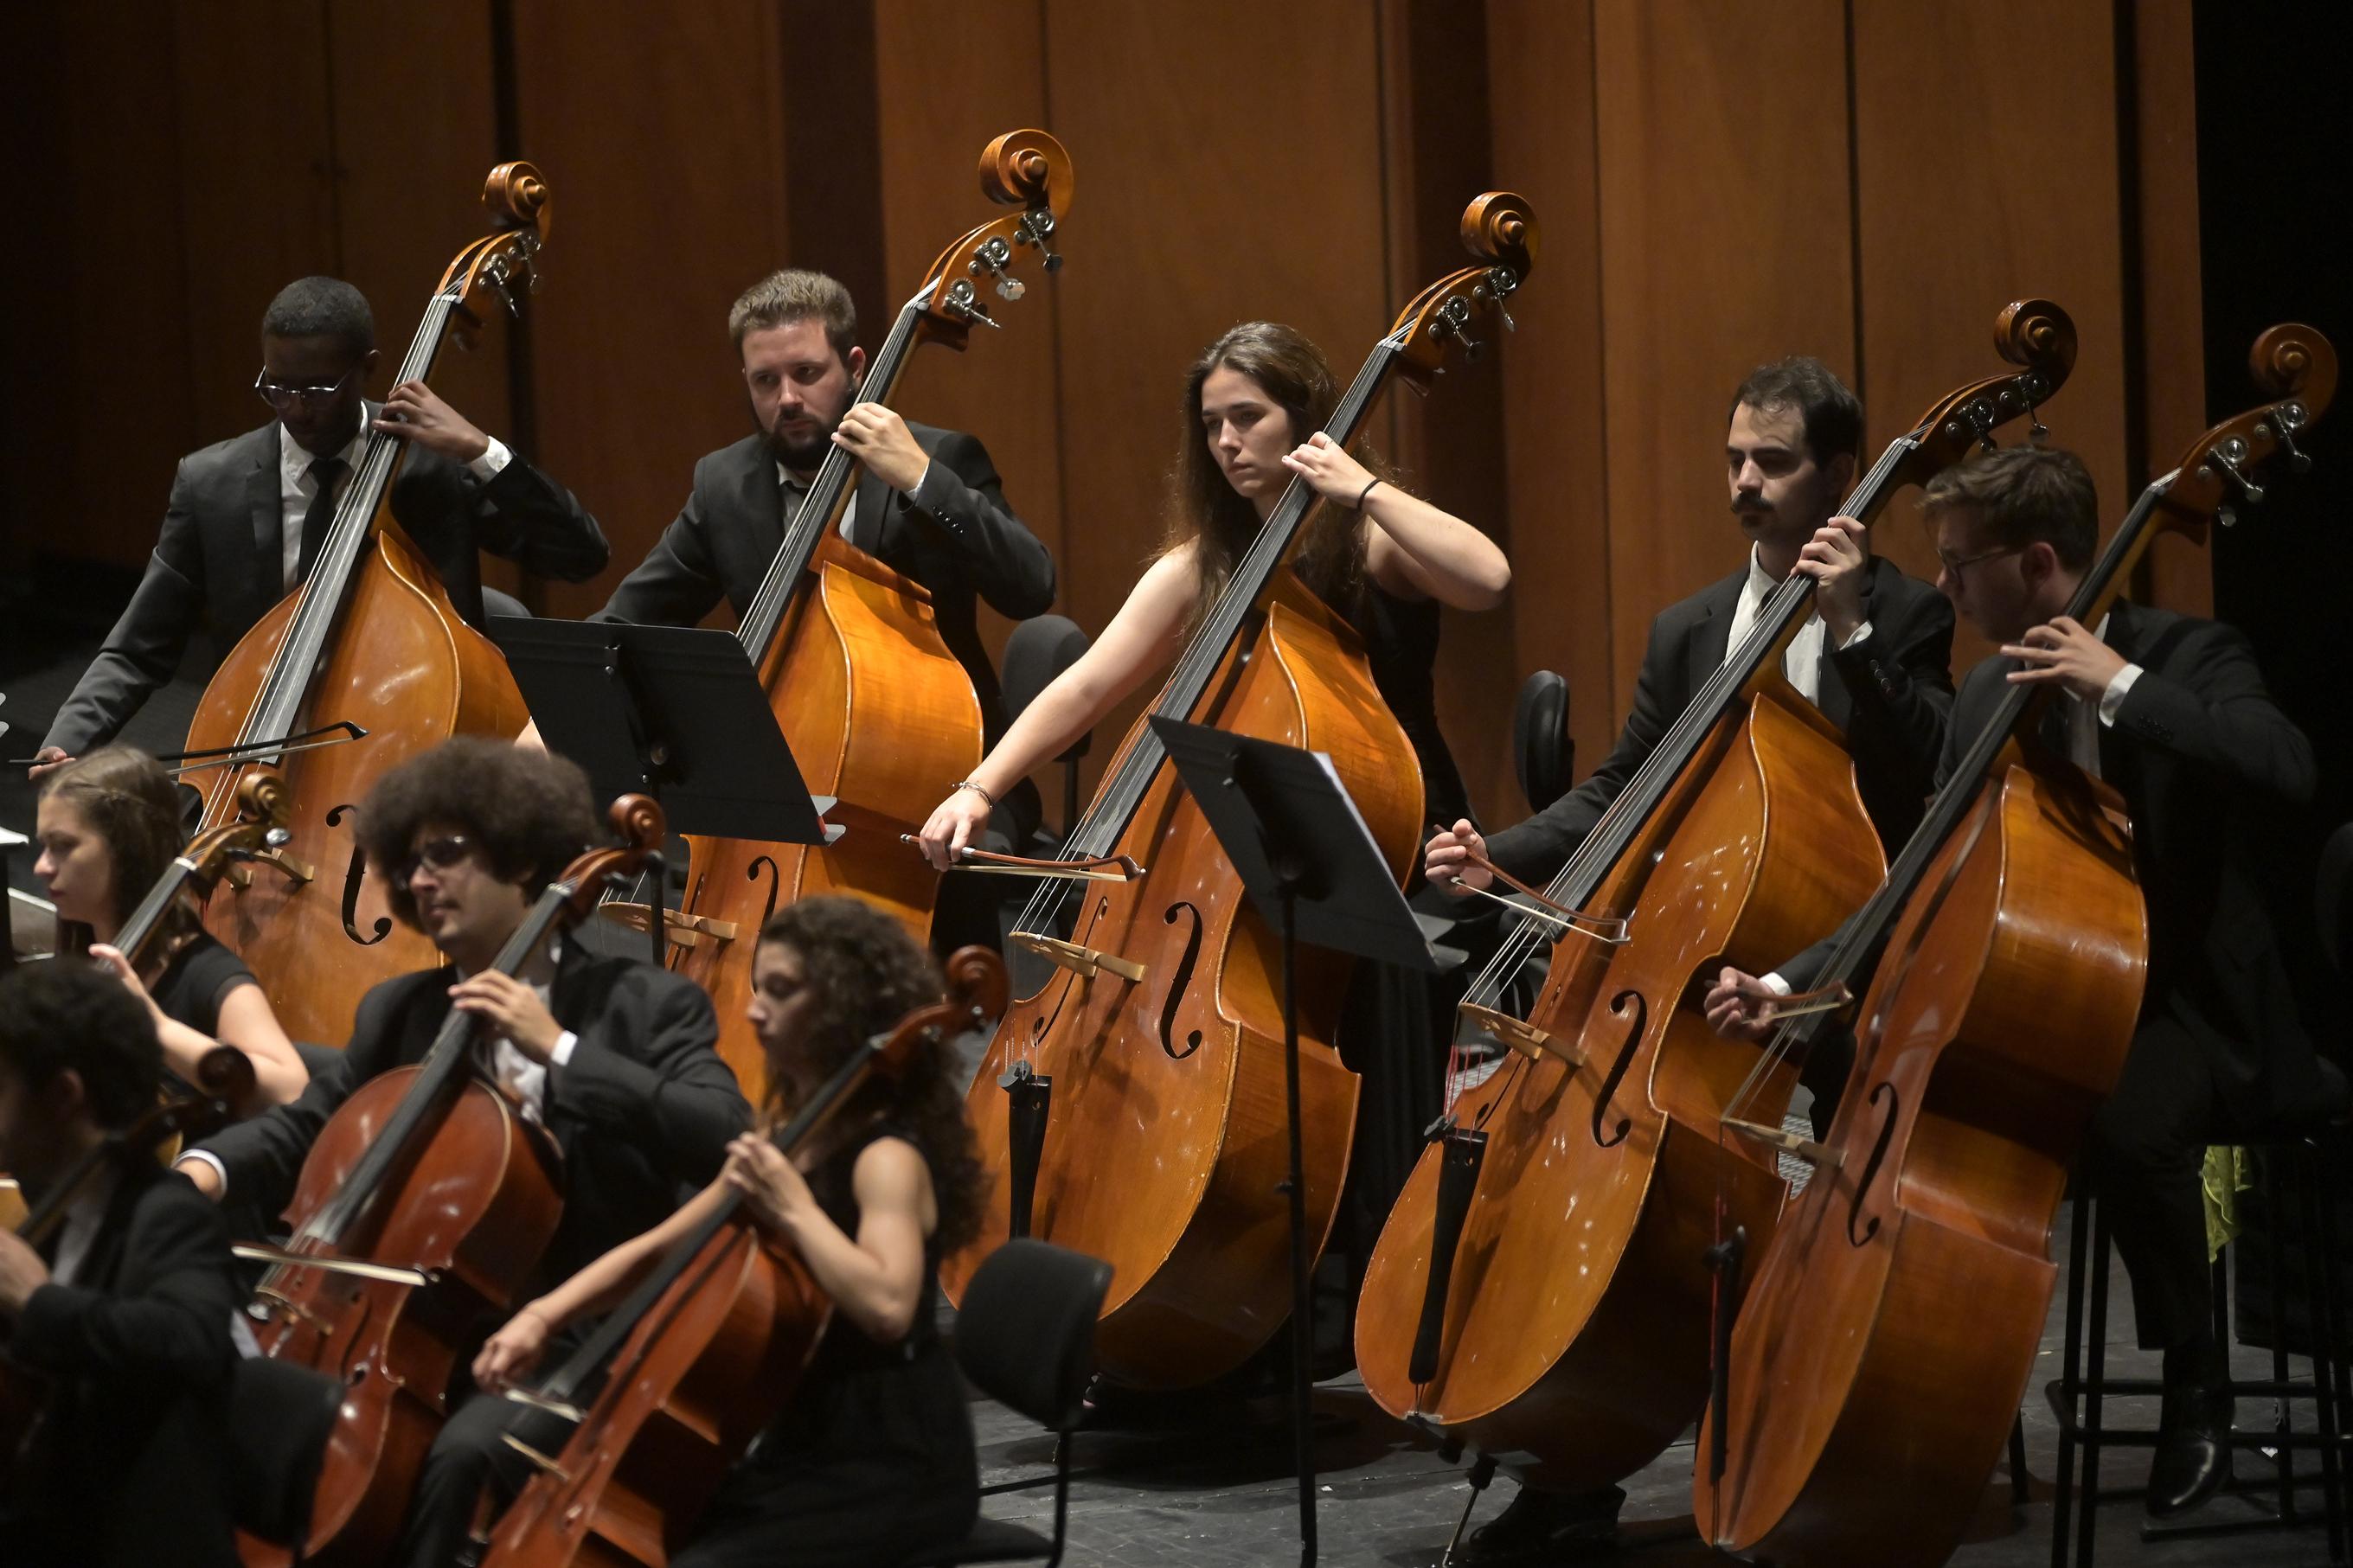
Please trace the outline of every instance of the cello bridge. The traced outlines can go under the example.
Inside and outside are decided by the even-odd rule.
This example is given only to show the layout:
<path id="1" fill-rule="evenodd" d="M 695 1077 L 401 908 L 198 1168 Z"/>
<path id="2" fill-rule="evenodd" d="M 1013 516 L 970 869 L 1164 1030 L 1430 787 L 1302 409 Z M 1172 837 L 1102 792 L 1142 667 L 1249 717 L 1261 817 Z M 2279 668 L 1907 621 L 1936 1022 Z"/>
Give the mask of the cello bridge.
<path id="1" fill-rule="evenodd" d="M 512 1434 L 502 1434 L 502 1440 L 541 1470 L 569 1485 L 573 1478 L 557 1461 L 519 1439 Z"/>
<path id="2" fill-rule="evenodd" d="M 721 945 L 735 941 L 740 930 L 735 923 L 666 909 L 662 910 L 665 937 L 673 947 L 695 948 L 704 938 Z M 608 902 L 598 907 L 600 916 L 642 933 L 647 930 L 649 916 L 647 903 Z"/>
<path id="3" fill-rule="evenodd" d="M 1842 1151 L 1792 1132 L 1784 1128 L 1727 1116 L 1722 1119 L 1722 1125 L 1739 1135 L 1791 1155 L 1819 1169 L 1835 1169 L 1842 1163 Z"/>

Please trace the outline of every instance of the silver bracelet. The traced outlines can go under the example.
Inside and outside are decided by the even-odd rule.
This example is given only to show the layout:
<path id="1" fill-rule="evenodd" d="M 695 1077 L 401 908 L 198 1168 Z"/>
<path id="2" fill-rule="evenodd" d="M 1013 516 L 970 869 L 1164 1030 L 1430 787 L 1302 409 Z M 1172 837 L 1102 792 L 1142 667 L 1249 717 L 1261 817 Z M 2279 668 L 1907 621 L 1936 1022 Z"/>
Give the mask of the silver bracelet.
<path id="1" fill-rule="evenodd" d="M 965 780 L 955 784 L 953 792 L 969 790 L 981 795 L 986 805 L 993 810 L 997 803 L 996 798 L 987 790 L 973 781 Z"/>

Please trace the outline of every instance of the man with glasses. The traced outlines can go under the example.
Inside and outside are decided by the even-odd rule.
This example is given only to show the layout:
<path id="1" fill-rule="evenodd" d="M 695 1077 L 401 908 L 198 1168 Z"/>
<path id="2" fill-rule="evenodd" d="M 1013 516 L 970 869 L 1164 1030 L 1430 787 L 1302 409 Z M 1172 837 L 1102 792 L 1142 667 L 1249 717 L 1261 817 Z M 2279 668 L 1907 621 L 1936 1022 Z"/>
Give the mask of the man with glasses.
<path id="1" fill-rule="evenodd" d="M 751 1123 L 751 1111 L 717 1049 L 712 1001 L 694 983 L 636 959 L 596 955 L 576 942 L 558 941 L 512 975 L 494 965 L 544 889 L 597 834 L 586 776 L 571 762 L 484 737 L 459 737 L 387 772 L 359 810 L 363 848 L 389 881 L 392 913 L 433 939 L 449 963 L 378 984 L 361 1001 L 348 1048 L 295 1101 L 231 1128 L 180 1157 L 177 1167 L 208 1195 L 270 1215 L 290 1201 L 313 1143 L 338 1109 L 377 1075 L 422 1061 L 453 1008 L 473 1017 L 474 1068 L 553 1143 L 563 1199 L 562 1220 L 525 1292 L 541 1294 L 610 1249 L 659 1223 L 719 1173 L 728 1142 Z M 491 1464 L 522 1462 L 501 1443 L 505 1401 L 468 1389 L 452 1394 L 448 1419 L 427 1458 L 397 1563 L 448 1565 L 463 1546 L 475 1496 Z M 463 1289 L 436 1287 L 438 1309 L 473 1310 Z"/>
<path id="2" fill-rule="evenodd" d="M 1855 479 L 1863 427 L 1860 402 L 1820 361 L 1800 355 L 1757 369 L 1735 393 L 1728 416 L 1725 462 L 1731 510 L 1753 547 L 1742 568 L 1655 616 L 1628 718 L 1616 746 L 1588 778 L 1546 810 L 1485 840 L 1468 819 L 1430 839 L 1424 868 L 1432 885 L 1463 897 L 1493 880 L 1469 858 L 1478 853 L 1520 879 L 1541 885 L 1561 869 L 1733 648 L 1746 637 L 1765 600 L 1794 572 L 1815 579 L 1814 614 L 1788 644 L 1782 667 L 1789 683 L 1844 731 L 1863 805 L 1891 855 L 1920 821 L 1954 696 L 1948 668 L 1955 612 L 1943 595 L 1870 552 L 1864 525 L 1835 512 Z M 1615 1485 L 1572 1496 L 1527 1483 L 1500 1518 L 1472 1535 L 1459 1561 L 1485 1565 L 1556 1561 L 1564 1552 L 1609 1539 L 1625 1492 Z"/>
<path id="3" fill-rule="evenodd" d="M 2201 1504 L 2229 1475 L 2228 1347 L 2214 1333 L 2200 1176 L 2206 1145 L 2325 1121 L 2347 1104 L 2345 1076 L 2316 1055 L 2282 954 L 2260 853 L 2265 816 L 2309 801 L 2318 783 L 2311 744 L 2270 697 L 2245 637 L 2231 627 L 2119 600 L 2090 628 L 2065 613 L 2095 554 L 2097 532 L 2094 484 L 2080 458 L 2065 451 L 2018 447 L 1976 458 L 1932 480 L 1922 501 L 1944 564 L 1938 585 L 1982 634 L 2001 647 L 1963 680 L 1938 778 L 1949 775 L 2014 684 L 2055 688 L 2042 742 L 2115 787 L 2125 799 L 2148 927 L 2148 964 L 2134 1042 L 2115 1091 L 2094 1117 L 2085 1160 L 2131 1285 L 2139 1344 L 2162 1352 L 2164 1401 L 2145 1501 L 2149 1514 L 2169 1518 Z M 1718 1033 L 1755 1040 L 1772 1031 L 1775 998 L 1814 984 L 1837 941 L 1832 937 L 1760 979 L 1727 968 L 1704 1001 Z"/>
<path id="4" fill-rule="evenodd" d="M 51 726 L 30 773 L 35 778 L 112 739 L 178 666 L 199 620 L 208 618 L 219 656 L 307 577 L 375 431 L 404 439 L 412 449 L 392 489 L 394 513 L 438 572 L 457 610 L 477 626 L 485 621 L 478 551 L 487 550 L 540 575 L 583 582 L 605 567 L 610 550 L 596 521 L 567 490 L 468 421 L 419 381 L 401 383 L 379 407 L 364 401 L 364 384 L 378 360 L 369 304 L 355 288 L 334 279 L 311 276 L 287 286 L 271 302 L 262 321 L 262 366 L 254 389 L 277 416 L 269 425 L 182 459 L 157 545 L 136 593 Z"/>

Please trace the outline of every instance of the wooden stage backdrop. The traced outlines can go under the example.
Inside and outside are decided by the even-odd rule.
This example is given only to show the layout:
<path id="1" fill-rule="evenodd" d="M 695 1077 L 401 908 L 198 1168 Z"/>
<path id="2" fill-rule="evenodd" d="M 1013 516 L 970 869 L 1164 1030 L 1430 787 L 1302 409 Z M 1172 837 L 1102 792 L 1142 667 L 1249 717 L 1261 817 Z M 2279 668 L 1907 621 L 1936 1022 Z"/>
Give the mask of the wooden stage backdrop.
<path id="1" fill-rule="evenodd" d="M 920 0 L 451 0 L 393 9 L 344 0 L 113 0 L 16 14 L 6 131 L 17 153 L 13 247 L 28 270 L 9 303 L 5 489 L 12 564 L 41 551 L 135 565 L 151 545 L 177 455 L 258 425 L 256 322 L 272 291 L 303 272 L 339 272 L 369 293 L 392 361 L 448 255 L 476 231 L 475 191 L 492 161 L 528 155 L 546 171 L 556 204 L 542 294 L 438 379 L 446 396 L 577 489 L 614 539 L 615 570 L 591 585 L 513 584 L 545 614 L 586 614 L 654 541 L 685 498 L 693 460 L 748 428 L 723 318 L 744 285 L 785 262 L 827 268 L 854 288 L 870 344 L 937 247 L 985 214 L 972 169 L 986 139 L 1020 123 L 1050 127 L 1072 151 L 1078 193 L 1060 240 L 1070 264 L 959 356 L 932 351 L 902 382 L 904 412 L 983 436 L 1015 501 L 1060 563 L 1060 611 L 1099 630 L 1155 544 L 1184 364 L 1215 333 L 1246 317 L 1289 319 L 1322 342 L 1345 378 L 1407 296 L 1457 259 L 1455 216 L 1483 187 L 1519 188 L 1541 215 L 1540 266 L 1513 305 L 1520 331 L 1423 401 L 1400 392 L 1376 429 L 1419 486 L 1505 543 L 1518 577 L 1504 608 L 1446 625 L 1444 718 L 1484 814 L 1514 819 L 1509 703 L 1519 675 L 1546 667 L 1568 675 L 1582 766 L 1599 760 L 1621 717 L 1651 615 L 1740 560 L 1719 466 L 1726 395 L 1753 363 L 1796 351 L 1822 355 L 1863 393 L 1874 450 L 1948 384 L 1989 371 L 1991 317 L 2009 298 L 2042 293 L 2073 312 L 2083 354 L 2048 423 L 2091 460 L 2108 516 L 2204 424 L 2189 0 L 2098 3 L 1661 0 L 987 0 L 953 5 Z M 2185 609 L 2209 604 L 2206 560 L 2165 545 L 2143 590 Z M 1931 555 L 1905 500 L 1877 545 L 1919 573 Z"/>

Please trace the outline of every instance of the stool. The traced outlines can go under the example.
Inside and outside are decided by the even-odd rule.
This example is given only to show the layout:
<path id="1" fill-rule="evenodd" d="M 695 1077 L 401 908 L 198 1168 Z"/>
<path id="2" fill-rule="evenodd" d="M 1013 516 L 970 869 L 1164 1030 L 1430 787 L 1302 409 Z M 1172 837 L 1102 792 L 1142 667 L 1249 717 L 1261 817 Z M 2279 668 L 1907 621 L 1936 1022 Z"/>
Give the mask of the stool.
<path id="1" fill-rule="evenodd" d="M 2263 1480 L 2243 1479 L 2237 1466 L 2220 1495 L 2271 1498 L 2270 1510 L 2251 1518 L 2143 1524 L 2143 1540 L 2233 1534 L 2302 1526 L 2314 1517 L 2298 1506 L 2297 1491 L 2319 1485 L 2331 1564 L 2347 1563 L 2346 1503 L 2339 1466 L 2343 1420 L 2353 1412 L 2353 1374 L 2340 1352 L 2344 1344 L 2335 1271 L 2334 1209 L 2329 1188 L 2344 1129 L 2334 1127 L 2315 1132 L 2242 1141 L 2242 1146 L 2262 1152 L 2259 1188 L 2275 1222 L 2284 1196 L 2300 1205 L 2313 1344 L 2309 1376 L 2293 1380 L 2288 1373 L 2282 1261 L 2274 1255 L 2269 1270 L 2274 1337 L 2271 1379 L 2228 1384 L 2232 1399 L 2273 1399 L 2275 1419 L 2268 1431 L 2232 1430 L 2227 1440 L 2233 1450 L 2274 1449 L 2275 1457 Z M 2060 1433 L 2052 1529 L 2052 1568 L 2067 1568 L 2073 1510 L 2082 1502 L 2074 1533 L 2076 1560 L 2086 1568 L 2092 1563 L 2098 1503 L 2141 1495 L 2136 1489 L 2099 1489 L 2100 1457 L 2106 1447 L 2155 1447 L 2155 1428 L 2107 1428 L 2102 1415 L 2108 1396 L 2162 1394 L 2159 1378 L 2109 1379 L 2104 1371 L 2111 1253 L 2105 1216 L 2090 1183 L 2079 1170 L 2073 1205 L 2063 1373 L 2045 1388 Z M 2212 1262 L 2212 1297 L 2217 1342 L 2231 1346 L 2229 1260 L 2236 1241 Z M 2316 1431 L 2292 1431 L 2290 1400 L 2313 1400 Z M 2319 1474 L 2296 1472 L 2292 1458 L 2297 1449 L 2319 1450 Z M 2084 1462 L 2080 1491 L 2073 1481 L 2077 1448 Z M 2089 1323 L 2085 1320 L 2085 1279 L 2089 1278 Z"/>

